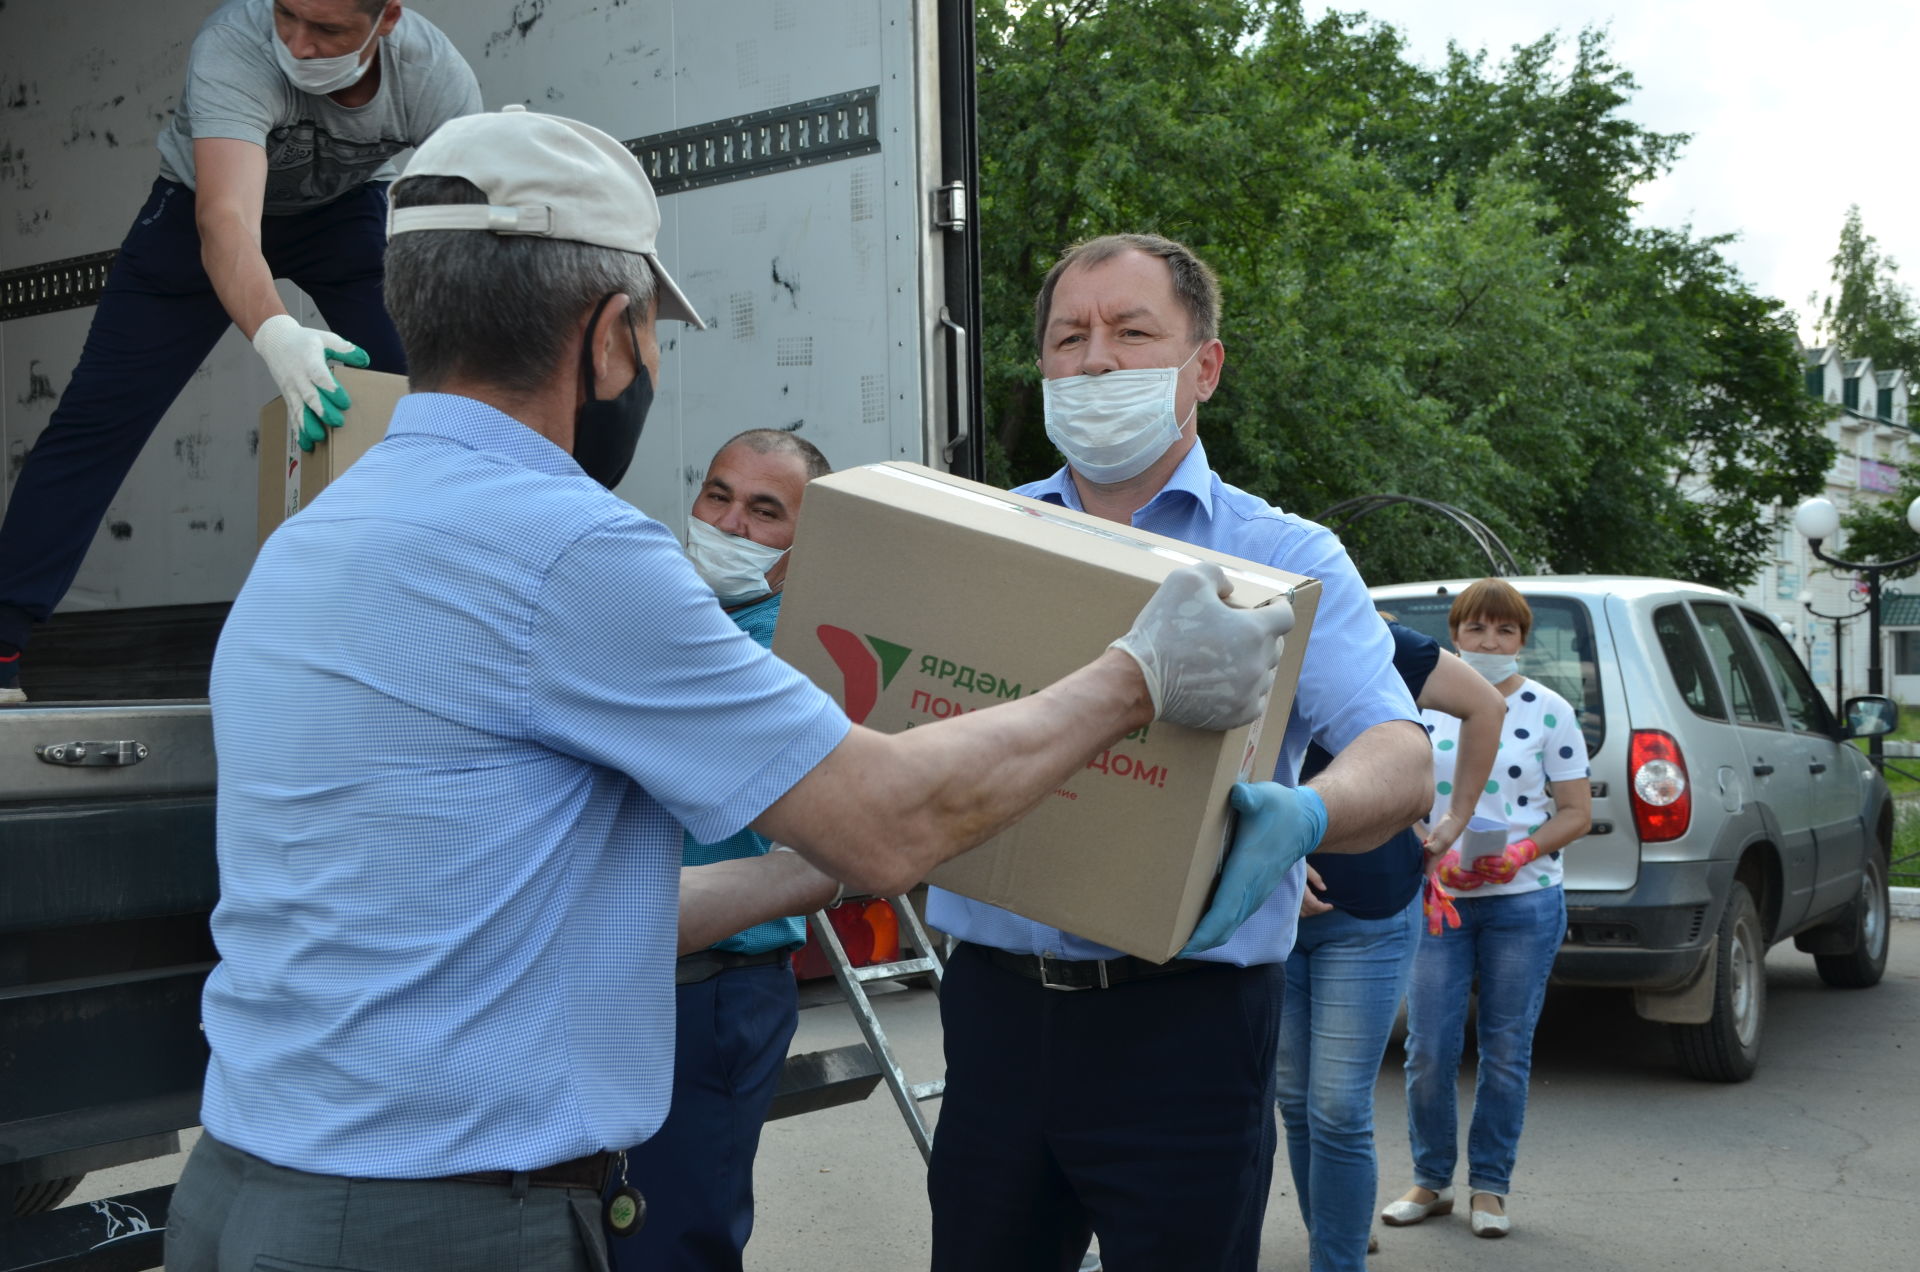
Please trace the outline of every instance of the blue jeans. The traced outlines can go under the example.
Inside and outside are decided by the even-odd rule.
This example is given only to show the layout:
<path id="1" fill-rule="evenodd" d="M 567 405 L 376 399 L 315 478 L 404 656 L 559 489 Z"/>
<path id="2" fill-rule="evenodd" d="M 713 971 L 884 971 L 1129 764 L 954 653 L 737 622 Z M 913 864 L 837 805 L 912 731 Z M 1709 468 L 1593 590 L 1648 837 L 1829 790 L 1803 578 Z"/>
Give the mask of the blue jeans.
<path id="1" fill-rule="evenodd" d="M 1309 1232 L 1311 1272 L 1362 1272 L 1378 1180 L 1374 1143 L 1374 1087 L 1418 946 L 1421 911 L 1417 897 L 1399 916 L 1362 920 L 1338 910 L 1302 920 L 1286 969 L 1286 990 L 1281 1019 L 1277 1095 L 1299 1207 Z"/>
<path id="2" fill-rule="evenodd" d="M 1558 886 L 1529 893 L 1456 900 L 1462 927 L 1422 936 L 1408 995 L 1406 1087 L 1414 1184 L 1436 1191 L 1451 1184 L 1458 1154 L 1456 1087 L 1470 996 L 1477 976 L 1477 1078 L 1468 1147 L 1468 1184 L 1473 1190 L 1508 1195 L 1526 1108 L 1533 1036 L 1544 1001 L 1548 978 L 1566 927 L 1564 891 Z"/>

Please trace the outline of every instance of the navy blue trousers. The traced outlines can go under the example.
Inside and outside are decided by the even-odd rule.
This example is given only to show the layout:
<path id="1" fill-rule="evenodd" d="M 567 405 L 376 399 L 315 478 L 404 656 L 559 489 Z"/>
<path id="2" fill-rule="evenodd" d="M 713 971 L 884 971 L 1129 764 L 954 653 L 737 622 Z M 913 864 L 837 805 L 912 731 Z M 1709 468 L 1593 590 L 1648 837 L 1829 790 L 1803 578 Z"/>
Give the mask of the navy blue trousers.
<path id="1" fill-rule="evenodd" d="M 927 1184 L 933 1213 L 933 1272 L 1072 1272 L 1096 1233 L 1107 1272 L 1255 1272 L 1277 1140 L 1272 1100 L 1284 966 L 1220 967 L 1089 991 L 1054 991 L 989 963 L 976 947 L 962 942 L 947 966 L 940 995 L 947 1072 Z"/>
<path id="2" fill-rule="evenodd" d="M 202 266 L 192 189 L 158 179 L 115 258 L 76 368 L 45 430 L 29 453 L 0 524 L 0 642 L 25 646 L 32 624 L 46 618 L 71 586 L 108 508 L 156 425 L 231 323 Z M 275 277 L 292 280 L 313 299 L 334 331 L 368 351 L 373 369 L 405 373 L 400 341 L 383 306 L 385 184 L 369 184 L 317 210 L 261 219 L 263 256 Z"/>
<path id="3" fill-rule="evenodd" d="M 676 992 L 676 1049 L 672 1104 L 659 1133 L 627 1153 L 627 1180 L 647 1198 L 648 1220 L 639 1232 L 609 1241 L 614 1272 L 739 1272 L 753 1220 L 752 1170 L 760 1135 L 797 1022 L 797 989 L 789 966 L 777 964 L 727 970 L 704 982 L 680 986 Z"/>

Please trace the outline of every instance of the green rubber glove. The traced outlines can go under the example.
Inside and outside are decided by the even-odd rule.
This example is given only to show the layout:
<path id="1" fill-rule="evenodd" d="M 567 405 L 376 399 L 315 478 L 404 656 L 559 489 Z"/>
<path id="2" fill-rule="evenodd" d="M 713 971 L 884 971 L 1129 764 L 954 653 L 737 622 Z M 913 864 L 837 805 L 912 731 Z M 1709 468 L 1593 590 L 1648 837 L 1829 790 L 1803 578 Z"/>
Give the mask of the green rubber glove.
<path id="1" fill-rule="evenodd" d="M 333 333 L 304 327 L 286 313 L 269 318 L 254 332 L 253 345 L 267 365 L 287 405 L 289 424 L 302 451 L 312 451 L 314 444 L 325 438 L 327 428 L 340 428 L 352 400 L 329 369 L 329 362 L 364 368 L 369 365 L 368 353 Z"/>
<path id="2" fill-rule="evenodd" d="M 321 415 L 317 417 L 312 407 L 303 404 L 298 443 L 303 451 L 311 453 L 315 444 L 325 438 L 327 428 L 340 428 L 344 422 L 344 411 L 351 407 L 351 397 L 335 378 L 330 384 L 318 384 L 314 385 L 321 402 Z M 347 365 L 366 366 L 367 355 L 356 347 L 352 352 L 360 357 L 357 363 L 350 356 L 328 353 L 329 360 L 341 361 Z"/>

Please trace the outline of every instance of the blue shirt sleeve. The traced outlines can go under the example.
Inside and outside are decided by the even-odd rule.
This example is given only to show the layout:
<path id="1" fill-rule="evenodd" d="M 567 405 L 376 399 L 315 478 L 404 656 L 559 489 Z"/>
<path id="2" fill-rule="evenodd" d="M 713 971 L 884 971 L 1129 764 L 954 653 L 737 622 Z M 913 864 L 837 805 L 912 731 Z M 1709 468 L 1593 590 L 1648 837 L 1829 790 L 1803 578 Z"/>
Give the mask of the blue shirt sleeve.
<path id="1" fill-rule="evenodd" d="M 636 513 L 583 534 L 555 562 L 541 590 L 529 627 L 529 719 L 533 738 L 556 750 L 626 773 L 702 843 L 725 839 L 755 819 L 842 741 L 850 725 L 834 700 L 760 646 L 727 617 L 664 527 Z"/>
<path id="2" fill-rule="evenodd" d="M 1296 768 L 1307 737 L 1335 756 L 1369 728 L 1394 720 L 1417 721 L 1415 706 L 1394 665 L 1394 642 L 1338 538 L 1322 528 L 1312 525 L 1307 542 L 1275 556 L 1271 565 L 1321 580 L 1321 592 L 1300 674 L 1287 746 L 1282 757 L 1282 779 Z"/>

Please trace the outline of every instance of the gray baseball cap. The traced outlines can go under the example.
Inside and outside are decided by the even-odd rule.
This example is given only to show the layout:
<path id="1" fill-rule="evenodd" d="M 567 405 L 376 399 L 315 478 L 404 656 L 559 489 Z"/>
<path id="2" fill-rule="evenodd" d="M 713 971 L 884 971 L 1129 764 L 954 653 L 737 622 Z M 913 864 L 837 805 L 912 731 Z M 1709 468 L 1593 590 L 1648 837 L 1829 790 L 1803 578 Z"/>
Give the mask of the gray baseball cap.
<path id="1" fill-rule="evenodd" d="M 497 112 L 458 117 L 441 125 L 415 153 L 402 176 L 462 177 L 483 190 L 489 203 L 388 208 L 387 236 L 419 230 L 477 230 L 575 241 L 644 255 L 658 283 L 659 318 L 679 320 L 701 330 L 706 326 L 659 260 L 655 245 L 661 221 L 657 198 L 639 162 L 619 141 L 585 123 L 510 105 Z"/>

